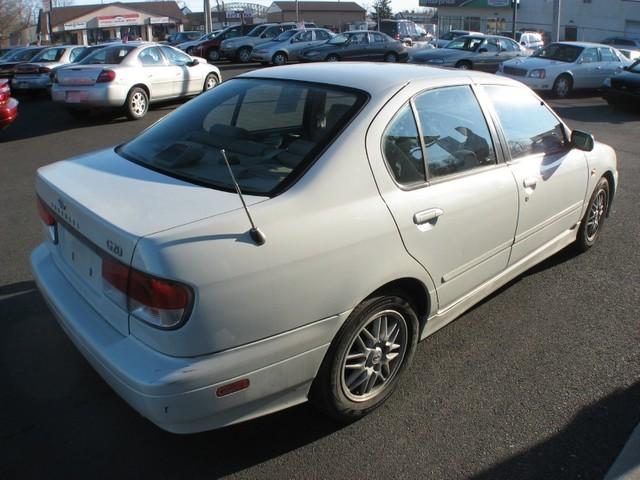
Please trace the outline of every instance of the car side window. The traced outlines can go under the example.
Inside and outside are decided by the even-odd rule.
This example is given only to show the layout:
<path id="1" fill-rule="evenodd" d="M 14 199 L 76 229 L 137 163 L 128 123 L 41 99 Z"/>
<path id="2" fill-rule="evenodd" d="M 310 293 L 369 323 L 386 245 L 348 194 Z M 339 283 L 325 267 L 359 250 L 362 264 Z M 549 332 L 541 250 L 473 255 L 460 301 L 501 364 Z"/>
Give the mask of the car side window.
<path id="1" fill-rule="evenodd" d="M 426 181 L 423 154 L 416 123 L 410 104 L 406 104 L 394 117 L 386 129 L 382 138 L 382 148 L 384 157 L 397 183 L 407 186 L 422 183 Z"/>
<path id="2" fill-rule="evenodd" d="M 515 51 L 519 51 L 519 46 L 514 42 L 510 40 L 504 39 L 499 39 L 498 42 L 501 51 L 506 51 L 510 52 Z"/>
<path id="3" fill-rule="evenodd" d="M 382 34 L 375 33 L 370 34 L 370 35 L 372 43 L 384 43 L 385 40 Z"/>
<path id="4" fill-rule="evenodd" d="M 368 42 L 366 33 L 357 33 L 352 35 L 350 39 L 350 43 L 353 45 L 358 44 L 367 44 Z"/>
<path id="5" fill-rule="evenodd" d="M 315 33 L 316 37 L 316 40 L 327 40 L 330 38 L 329 34 L 325 31 L 321 30 L 317 30 Z"/>
<path id="6" fill-rule="evenodd" d="M 69 60 L 70 62 L 74 62 L 77 57 L 85 50 L 85 47 L 80 47 L 82 48 L 76 48 L 71 51 L 69 56 Z"/>
<path id="7" fill-rule="evenodd" d="M 599 51 L 603 62 L 620 62 L 620 61 L 616 55 L 612 52 L 610 48 L 599 47 Z"/>
<path id="8" fill-rule="evenodd" d="M 587 48 L 583 53 L 581 57 L 582 64 L 583 63 L 594 63 L 599 61 L 598 52 L 596 48 Z"/>
<path id="9" fill-rule="evenodd" d="M 563 126 L 544 103 L 539 100 L 534 94 L 522 88 L 507 86 L 484 86 L 485 90 L 492 102 L 506 138 L 511 158 L 516 159 L 532 155 L 548 155 L 560 153 L 570 148 Z"/>
<path id="10" fill-rule="evenodd" d="M 469 86 L 455 86 L 431 90 L 417 96 L 414 101 L 419 120 L 426 152 L 426 160 L 429 179 L 455 174 L 496 163 L 496 154 L 486 121 L 476 97 Z"/>
<path id="11" fill-rule="evenodd" d="M 313 32 L 311 31 L 305 31 L 298 36 L 297 41 L 302 42 L 307 42 L 312 41 L 313 37 Z"/>
<path id="12" fill-rule="evenodd" d="M 494 52 L 499 52 L 499 48 L 495 39 L 487 39 L 480 45 L 480 49 L 486 49 L 486 51 L 491 53 Z"/>
<path id="13" fill-rule="evenodd" d="M 191 62 L 191 58 L 187 55 L 173 48 L 164 45 L 161 49 L 165 56 L 169 61 L 172 65 L 183 66 L 190 62 Z"/>
<path id="14" fill-rule="evenodd" d="M 140 61 L 143 65 L 148 66 L 163 65 L 164 63 L 160 50 L 156 47 L 152 47 L 144 50 L 140 53 L 139 58 Z"/>
<path id="15" fill-rule="evenodd" d="M 277 26 L 273 26 L 266 29 L 264 33 L 262 34 L 262 38 L 273 38 L 280 34 L 282 31 L 281 27 Z"/>

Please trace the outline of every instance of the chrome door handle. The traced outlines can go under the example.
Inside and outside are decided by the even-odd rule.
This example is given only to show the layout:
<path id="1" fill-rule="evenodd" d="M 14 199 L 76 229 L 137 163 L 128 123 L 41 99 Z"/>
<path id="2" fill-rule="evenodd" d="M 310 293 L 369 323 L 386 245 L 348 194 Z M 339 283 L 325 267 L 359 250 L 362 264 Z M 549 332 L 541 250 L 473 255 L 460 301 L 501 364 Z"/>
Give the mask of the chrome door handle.
<path id="1" fill-rule="evenodd" d="M 528 177 L 530 178 L 525 178 L 523 181 L 523 186 L 526 188 L 535 188 L 535 187 L 537 184 L 537 179 L 534 177 Z"/>
<path id="2" fill-rule="evenodd" d="M 433 208 L 418 212 L 414 214 L 413 219 L 414 224 L 418 225 L 422 225 L 431 221 L 435 219 L 444 214 L 443 210 L 439 208 Z"/>

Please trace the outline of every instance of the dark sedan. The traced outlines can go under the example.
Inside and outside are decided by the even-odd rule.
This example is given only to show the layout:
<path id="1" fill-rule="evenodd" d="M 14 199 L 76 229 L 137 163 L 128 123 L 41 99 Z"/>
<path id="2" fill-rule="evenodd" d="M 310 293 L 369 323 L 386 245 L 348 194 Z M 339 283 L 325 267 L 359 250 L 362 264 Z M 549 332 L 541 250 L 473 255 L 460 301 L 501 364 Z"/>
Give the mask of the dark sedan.
<path id="1" fill-rule="evenodd" d="M 617 106 L 624 106 L 632 104 L 640 108 L 640 59 L 630 66 L 625 68 L 625 72 L 605 80 L 603 87 L 603 97 L 609 104 Z"/>
<path id="2" fill-rule="evenodd" d="M 383 33 L 375 31 L 348 31 L 337 35 L 324 44 L 312 47 L 303 51 L 299 56 L 304 61 L 332 61 L 349 60 L 382 61 L 391 62 L 406 61 L 408 54 L 403 43 L 394 39 Z"/>
<path id="3" fill-rule="evenodd" d="M 0 63 L 0 78 L 13 78 L 15 65 L 27 62 L 46 47 L 41 46 L 39 47 L 28 47 L 22 48 L 10 53 L 4 57 Z"/>
<path id="4" fill-rule="evenodd" d="M 450 67 L 479 70 L 495 73 L 502 62 L 516 57 L 529 55 L 526 49 L 513 40 L 503 36 L 469 35 L 460 37 L 450 42 L 443 48 L 418 51 L 409 59 L 409 63 L 426 64 L 433 66 Z"/>

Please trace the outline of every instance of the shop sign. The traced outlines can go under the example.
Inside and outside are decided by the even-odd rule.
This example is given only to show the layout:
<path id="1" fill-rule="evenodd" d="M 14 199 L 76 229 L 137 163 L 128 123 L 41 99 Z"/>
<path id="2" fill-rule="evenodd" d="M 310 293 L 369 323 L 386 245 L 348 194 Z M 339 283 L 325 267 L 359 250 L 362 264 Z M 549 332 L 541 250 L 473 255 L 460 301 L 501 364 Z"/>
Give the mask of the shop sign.
<path id="1" fill-rule="evenodd" d="M 150 17 L 149 19 L 149 23 L 152 24 L 166 24 L 170 23 L 169 18 L 170 17 Z"/>
<path id="2" fill-rule="evenodd" d="M 74 30 L 83 30 L 87 28 L 86 22 L 70 22 L 64 24 L 64 29 L 65 31 Z"/>
<path id="3" fill-rule="evenodd" d="M 110 27 L 121 26 L 134 25 L 138 24 L 140 15 L 136 13 L 136 14 L 113 15 L 111 16 L 97 16 L 98 23 L 98 27 Z"/>
<path id="4" fill-rule="evenodd" d="M 493 7 L 510 7 L 511 5 L 511 0 L 488 0 L 488 6 Z"/>

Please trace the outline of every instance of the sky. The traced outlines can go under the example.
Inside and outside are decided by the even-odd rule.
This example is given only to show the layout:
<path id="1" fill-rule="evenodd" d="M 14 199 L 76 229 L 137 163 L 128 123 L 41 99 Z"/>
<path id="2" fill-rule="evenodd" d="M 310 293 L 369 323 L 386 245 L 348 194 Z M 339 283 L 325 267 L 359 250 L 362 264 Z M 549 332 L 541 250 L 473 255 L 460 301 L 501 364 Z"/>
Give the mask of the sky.
<path id="1" fill-rule="evenodd" d="M 391 0 L 392 9 L 394 13 L 404 10 L 416 10 L 419 8 L 418 4 L 418 0 Z M 203 0 L 182 0 L 193 12 L 203 11 Z M 375 0 L 350 0 L 354 1 L 365 8 L 373 6 Z M 76 5 L 100 3 L 100 0 L 74 0 L 72 4 Z M 272 0 L 243 0 L 248 2 L 262 4 L 267 6 L 271 4 Z M 210 0 L 212 7 L 215 7 L 215 0 Z M 104 4 L 111 3 L 109 0 L 104 0 Z M 119 0 L 125 4 L 127 0 Z M 224 0 L 229 2 L 232 0 Z"/>

